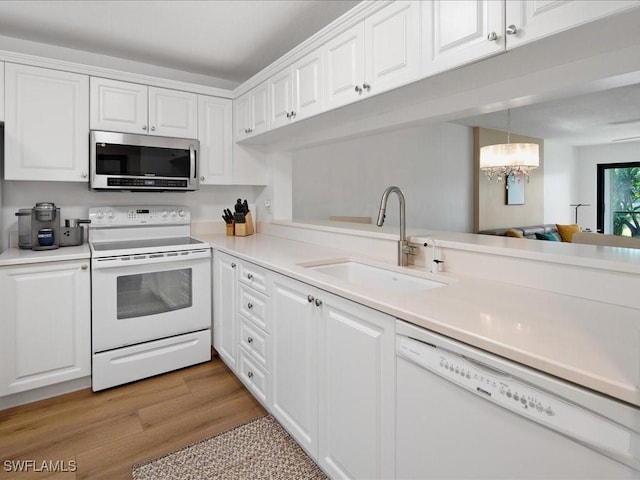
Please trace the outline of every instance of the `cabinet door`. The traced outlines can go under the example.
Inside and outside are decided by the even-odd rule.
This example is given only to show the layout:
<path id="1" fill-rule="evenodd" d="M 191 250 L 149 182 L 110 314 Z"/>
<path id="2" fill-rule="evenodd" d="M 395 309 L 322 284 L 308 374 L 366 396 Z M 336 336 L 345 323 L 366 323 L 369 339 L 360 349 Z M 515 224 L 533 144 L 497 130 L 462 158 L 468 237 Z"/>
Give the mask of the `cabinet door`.
<path id="1" fill-rule="evenodd" d="M 427 76 L 472 62 L 505 51 L 504 27 L 505 3 L 492 0 L 434 0 L 422 3 L 422 33 L 423 37 L 422 60 L 422 75 Z"/>
<path id="2" fill-rule="evenodd" d="M 314 458 L 317 454 L 318 436 L 318 367 L 317 363 L 318 337 L 318 309 L 310 298 L 314 296 L 315 289 L 307 285 L 275 274 L 273 278 L 271 303 L 272 307 L 272 368 L 271 375 L 272 413 L 287 430 Z"/>
<path id="3" fill-rule="evenodd" d="M 125 82 L 91 77 L 90 82 L 90 129 L 141 134 L 147 133 L 148 125 L 148 92 L 147 86 Z"/>
<path id="4" fill-rule="evenodd" d="M 251 109 L 252 125 L 250 134 L 253 135 L 265 132 L 270 128 L 269 122 L 268 93 L 267 82 L 265 82 L 251 90 Z"/>
<path id="5" fill-rule="evenodd" d="M 199 95 L 198 100 L 198 138 L 200 143 L 199 154 L 200 184 L 231 184 L 232 172 L 232 103 L 231 99 L 225 99 Z"/>
<path id="6" fill-rule="evenodd" d="M 325 69 L 325 83 L 326 104 L 327 108 L 334 108 L 358 100 L 362 94 L 362 85 L 364 81 L 364 24 L 360 23 L 326 43 L 324 47 Z"/>
<path id="7" fill-rule="evenodd" d="M 287 68 L 272 77 L 268 80 L 269 104 L 269 120 L 271 128 L 276 128 L 289 123 L 291 120 L 291 113 L 293 110 L 292 93 L 292 72 L 291 68 Z"/>
<path id="8" fill-rule="evenodd" d="M 252 120 L 251 91 L 233 100 L 234 112 L 234 138 L 236 142 L 243 139 L 250 135 L 250 130 L 252 127 Z"/>
<path id="9" fill-rule="evenodd" d="M 4 72 L 4 63 L 0 61 L 0 122 L 3 122 L 5 118 L 5 103 Z"/>
<path id="10" fill-rule="evenodd" d="M 572 1 L 560 0 L 508 0 L 506 4 L 506 25 L 515 27 L 516 33 L 507 35 L 507 49 L 513 48 L 547 36 L 556 33 L 575 27 L 620 11 L 640 5 L 640 1 L 610 0 L 576 0 Z"/>
<path id="11" fill-rule="evenodd" d="M 322 293 L 318 296 L 322 301 L 321 310 L 322 314 L 319 357 L 320 373 L 319 463 L 331 478 L 394 478 L 395 443 L 394 438 L 395 355 L 394 320 L 389 316 L 327 293 Z"/>
<path id="12" fill-rule="evenodd" d="M 297 120 L 317 114 L 323 111 L 324 107 L 323 68 L 323 50 L 320 48 L 296 62 L 292 67 L 293 93 L 293 105 L 294 119 Z"/>
<path id="13" fill-rule="evenodd" d="M 192 93 L 153 87 L 149 87 L 149 133 L 152 135 L 172 137 L 190 138 L 195 139 L 198 133 L 197 122 L 197 95 Z"/>
<path id="14" fill-rule="evenodd" d="M 7 63 L 5 67 L 6 97 L 5 114 L 5 180 L 74 181 L 86 182 L 88 178 L 89 93 L 89 76 L 53 70 Z"/>
<path id="15" fill-rule="evenodd" d="M 420 52 L 421 44 L 420 5 L 420 1 L 396 1 L 366 19 L 364 23 L 365 51 L 365 68 L 364 87 L 365 93 L 377 93 L 403 85 L 417 79 L 420 73 Z"/>
<path id="16" fill-rule="evenodd" d="M 236 319 L 237 310 L 236 306 L 237 276 L 237 259 L 218 251 L 214 251 L 213 270 L 213 293 L 214 303 L 213 332 L 213 346 L 227 366 L 235 372 L 237 371 L 237 333 L 238 329 Z"/>
<path id="17" fill-rule="evenodd" d="M 6 395 L 54 384 L 91 375 L 90 304 L 90 272 L 87 261 L 55 262 L 25 266 L 4 267 L 0 269 L 0 302 L 3 310 L 0 321 L 0 395 Z"/>

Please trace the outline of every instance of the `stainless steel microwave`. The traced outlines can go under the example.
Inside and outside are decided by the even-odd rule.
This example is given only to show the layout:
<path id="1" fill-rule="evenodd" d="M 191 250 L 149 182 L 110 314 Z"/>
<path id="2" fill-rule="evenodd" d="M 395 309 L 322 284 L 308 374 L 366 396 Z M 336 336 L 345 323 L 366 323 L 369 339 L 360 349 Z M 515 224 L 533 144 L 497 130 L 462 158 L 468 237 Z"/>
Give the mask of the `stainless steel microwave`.
<path id="1" fill-rule="evenodd" d="M 94 190 L 162 191 L 193 191 L 199 188 L 198 166 L 199 140 L 99 131 L 90 131 L 90 188 Z"/>

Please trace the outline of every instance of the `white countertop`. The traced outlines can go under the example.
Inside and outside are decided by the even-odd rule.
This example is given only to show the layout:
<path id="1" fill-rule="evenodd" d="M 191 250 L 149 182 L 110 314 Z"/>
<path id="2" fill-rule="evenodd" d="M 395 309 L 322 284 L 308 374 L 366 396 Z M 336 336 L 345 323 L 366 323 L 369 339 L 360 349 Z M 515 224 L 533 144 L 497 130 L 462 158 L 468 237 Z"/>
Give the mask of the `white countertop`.
<path id="1" fill-rule="evenodd" d="M 299 263 L 345 257 L 367 258 L 362 254 L 271 236 L 258 234 L 248 237 L 228 237 L 224 235 L 196 235 L 199 239 L 210 242 L 213 247 L 280 273 L 289 276 L 436 332 L 633 404 L 640 407 L 640 310 L 471 277 L 441 275 L 452 280 L 449 286 L 413 293 L 393 294 L 349 283 L 323 273 L 302 267 Z"/>
<path id="2" fill-rule="evenodd" d="M 67 260 L 90 259 L 90 251 L 89 247 L 86 243 L 79 246 L 62 247 L 57 249 L 37 251 L 33 250 L 14 248 L 9 248 L 0 255 L 0 267 L 7 266 L 31 264 L 44 262 L 65 261 Z"/>

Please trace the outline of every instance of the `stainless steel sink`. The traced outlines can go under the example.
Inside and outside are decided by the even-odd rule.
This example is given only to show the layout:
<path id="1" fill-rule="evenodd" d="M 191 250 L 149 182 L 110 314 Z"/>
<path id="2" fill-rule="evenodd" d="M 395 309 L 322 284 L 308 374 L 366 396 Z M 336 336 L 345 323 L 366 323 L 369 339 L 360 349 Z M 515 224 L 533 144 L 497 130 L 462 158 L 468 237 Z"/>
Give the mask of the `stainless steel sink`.
<path id="1" fill-rule="evenodd" d="M 446 286 L 446 282 L 423 277 L 413 273 L 403 272 L 398 268 L 382 266 L 355 259 L 332 259 L 322 261 L 302 263 L 298 265 L 334 277 L 347 282 L 357 284 L 366 288 L 371 288 L 391 293 L 411 293 Z"/>

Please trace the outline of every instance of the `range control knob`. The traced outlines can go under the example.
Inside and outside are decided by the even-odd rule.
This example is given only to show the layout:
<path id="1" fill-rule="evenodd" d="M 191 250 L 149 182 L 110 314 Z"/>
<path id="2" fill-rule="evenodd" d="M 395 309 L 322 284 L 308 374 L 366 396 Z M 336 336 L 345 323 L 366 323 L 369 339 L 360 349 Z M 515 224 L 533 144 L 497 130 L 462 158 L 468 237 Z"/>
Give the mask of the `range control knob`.
<path id="1" fill-rule="evenodd" d="M 161 217 L 166 218 L 168 214 L 167 210 L 165 208 L 161 213 Z"/>
<path id="2" fill-rule="evenodd" d="M 107 215 L 107 216 L 109 219 L 113 219 L 115 216 L 115 215 L 113 211 L 109 211 Z"/>
<path id="3" fill-rule="evenodd" d="M 185 210 L 181 209 L 180 209 L 178 213 L 179 216 L 181 217 L 185 217 L 186 215 L 186 214 Z"/>
<path id="4" fill-rule="evenodd" d="M 170 214 L 172 218 L 173 217 L 176 217 L 177 213 L 176 214 L 176 210 L 172 210 Z"/>

